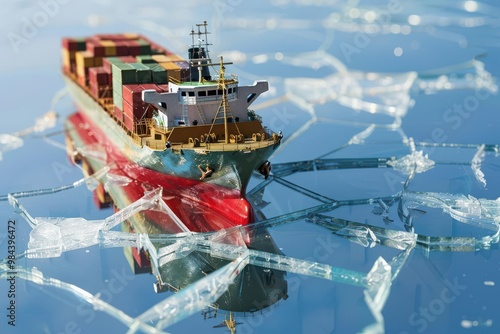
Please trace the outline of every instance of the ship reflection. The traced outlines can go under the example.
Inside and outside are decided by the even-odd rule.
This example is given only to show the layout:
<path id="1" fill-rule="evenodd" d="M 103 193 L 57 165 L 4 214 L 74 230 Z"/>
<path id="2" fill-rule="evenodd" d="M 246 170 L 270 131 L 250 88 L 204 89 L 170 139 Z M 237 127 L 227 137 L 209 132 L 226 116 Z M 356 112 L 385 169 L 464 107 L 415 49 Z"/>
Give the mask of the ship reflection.
<path id="1" fill-rule="evenodd" d="M 252 228 L 253 211 L 248 201 L 232 190 L 202 182 L 178 180 L 171 176 L 165 178 L 163 174 L 142 167 L 123 158 L 119 150 L 110 143 L 99 142 L 94 136 L 91 125 L 80 112 L 70 116 L 66 121 L 66 133 L 68 156 L 74 161 L 81 165 L 84 174 L 91 174 L 105 166 L 109 167 L 108 175 L 102 179 L 94 192 L 95 203 L 100 207 L 113 206 L 116 211 L 125 207 L 143 196 L 145 191 L 162 187 L 162 198 L 172 211 L 170 215 L 160 211 L 148 210 L 135 215 L 122 223 L 122 231 L 153 234 L 177 233 L 189 231 L 196 232 L 208 232 L 236 226 L 243 226 L 238 238 L 225 237 L 224 242 L 276 254 L 281 254 L 266 228 Z M 237 323 L 233 319 L 233 311 L 238 316 L 248 316 L 267 309 L 288 297 L 287 292 L 286 272 L 247 265 L 224 294 L 202 314 L 204 318 L 216 317 L 218 312 L 224 311 L 226 319 L 222 322 L 232 333 Z M 214 257 L 206 253 L 194 251 L 187 255 L 163 264 L 154 273 L 158 280 L 154 287 L 156 292 L 178 291 L 226 265 L 229 261 Z M 125 247 L 124 252 L 134 274 L 153 273 L 148 253 L 134 247 Z M 169 246 L 163 243 L 160 247 Z"/>

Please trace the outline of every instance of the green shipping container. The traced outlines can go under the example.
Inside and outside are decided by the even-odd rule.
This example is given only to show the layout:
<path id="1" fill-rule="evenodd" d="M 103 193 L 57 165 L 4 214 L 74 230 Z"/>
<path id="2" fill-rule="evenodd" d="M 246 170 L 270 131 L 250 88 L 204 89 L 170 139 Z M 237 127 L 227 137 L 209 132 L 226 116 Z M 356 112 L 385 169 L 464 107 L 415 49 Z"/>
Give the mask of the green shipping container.
<path id="1" fill-rule="evenodd" d="M 128 65 L 131 65 L 136 71 L 136 82 L 134 82 L 139 84 L 143 83 L 152 83 L 151 70 L 149 67 L 144 64 L 140 63 L 131 63 Z"/>
<path id="2" fill-rule="evenodd" d="M 111 65 L 112 69 L 113 85 L 114 86 L 115 79 L 123 84 L 129 84 L 136 83 L 137 80 L 136 75 L 136 69 L 129 64 L 125 63 L 112 63 Z"/>
<path id="3" fill-rule="evenodd" d="M 122 96 L 121 91 L 119 92 L 115 90 L 113 90 L 113 102 L 115 106 L 122 110 L 123 110 L 123 100 Z M 121 89 L 121 86 L 120 87 Z"/>
<path id="4" fill-rule="evenodd" d="M 136 41 L 140 46 L 140 54 L 143 55 L 150 55 L 151 53 L 151 47 L 150 43 L 146 41 L 143 39 L 139 39 Z"/>
<path id="5" fill-rule="evenodd" d="M 76 42 L 76 51 L 85 51 L 86 49 L 86 38 L 74 38 L 74 39 Z"/>
<path id="6" fill-rule="evenodd" d="M 152 82 L 155 84 L 166 84 L 168 83 L 168 79 L 167 70 L 163 68 L 163 67 L 156 63 L 154 64 L 144 64 L 147 66 L 151 69 Z"/>
<path id="7" fill-rule="evenodd" d="M 154 59 L 153 60 L 151 55 L 140 55 L 136 56 L 136 58 L 139 63 L 146 64 L 157 64 L 157 63 Z"/>
<path id="8" fill-rule="evenodd" d="M 117 91 L 120 94 L 122 94 L 122 89 L 123 83 L 116 78 L 114 77 L 112 77 L 112 87 L 113 91 Z"/>

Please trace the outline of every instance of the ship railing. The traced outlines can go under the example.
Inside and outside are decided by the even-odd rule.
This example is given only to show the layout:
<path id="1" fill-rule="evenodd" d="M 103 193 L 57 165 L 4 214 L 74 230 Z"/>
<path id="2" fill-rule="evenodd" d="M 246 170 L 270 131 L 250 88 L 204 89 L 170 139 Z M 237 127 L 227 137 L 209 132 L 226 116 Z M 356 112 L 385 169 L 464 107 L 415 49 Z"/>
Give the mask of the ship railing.
<path id="1" fill-rule="evenodd" d="M 178 142 L 180 143 L 171 143 L 171 146 L 174 151 L 178 150 L 187 149 L 191 149 L 195 148 L 208 151 L 216 151 L 220 152 L 231 151 L 251 151 L 256 149 L 268 147 L 277 143 L 279 140 L 276 136 L 272 136 L 269 138 L 264 140 L 258 141 L 251 141 L 236 143 L 227 143 L 222 142 L 212 143 L 201 143 L 196 148 L 193 144 Z M 156 149 L 164 149 L 164 147 L 160 147 Z"/>
<path id="2" fill-rule="evenodd" d="M 224 78 L 226 83 L 231 83 L 232 81 L 237 82 L 238 80 L 238 76 L 234 74 L 229 74 L 225 73 Z M 220 79 L 220 75 L 218 74 L 214 74 L 216 75 L 212 75 L 211 81 L 217 81 Z"/>
<path id="3" fill-rule="evenodd" d="M 262 141 L 257 141 L 238 143 L 208 143 L 204 144 L 208 151 L 232 151 L 236 150 L 241 151 L 251 151 L 260 148 L 264 148 L 272 145 L 276 143 L 276 142 L 273 138 Z"/>
<path id="4" fill-rule="evenodd" d="M 168 132 L 168 128 L 166 127 L 155 124 L 154 127 L 155 130 L 161 132 L 165 134 Z"/>

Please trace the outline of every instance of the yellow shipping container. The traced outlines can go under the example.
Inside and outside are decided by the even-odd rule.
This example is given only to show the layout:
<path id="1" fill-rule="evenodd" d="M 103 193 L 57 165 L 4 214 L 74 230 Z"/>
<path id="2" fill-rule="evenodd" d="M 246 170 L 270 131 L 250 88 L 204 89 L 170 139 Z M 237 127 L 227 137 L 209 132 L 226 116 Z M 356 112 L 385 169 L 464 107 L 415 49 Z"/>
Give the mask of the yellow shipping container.
<path id="1" fill-rule="evenodd" d="M 167 74 L 169 78 L 169 81 L 178 82 L 182 81 L 181 80 L 181 68 L 174 63 L 172 62 L 163 62 L 158 64 L 160 65 L 160 66 L 167 70 Z"/>
<path id="2" fill-rule="evenodd" d="M 176 61 L 185 61 L 180 56 L 173 54 L 171 55 L 152 55 L 152 59 L 159 63 L 173 62 Z"/>
<path id="3" fill-rule="evenodd" d="M 94 66 L 94 56 L 89 52 L 91 51 L 80 51 L 76 52 L 76 62 L 77 68 L 79 67 L 86 68 Z"/>
<path id="4" fill-rule="evenodd" d="M 62 61 L 65 68 L 70 69 L 70 53 L 67 49 L 63 48 L 62 49 Z"/>
<path id="5" fill-rule="evenodd" d="M 86 69 L 90 67 L 96 66 L 95 62 L 100 60 L 102 66 L 102 58 L 94 58 L 94 56 L 88 51 L 79 51 L 77 52 L 76 53 L 76 67 L 77 75 L 81 77 L 86 77 Z"/>
<path id="6" fill-rule="evenodd" d="M 104 48 L 106 57 L 112 56 L 116 56 L 116 49 L 115 42 L 110 40 L 101 40 L 100 42 L 101 44 Z"/>
<path id="7" fill-rule="evenodd" d="M 91 67 L 99 67 L 103 65 L 103 58 L 101 57 L 98 57 L 94 58 L 94 65 Z"/>

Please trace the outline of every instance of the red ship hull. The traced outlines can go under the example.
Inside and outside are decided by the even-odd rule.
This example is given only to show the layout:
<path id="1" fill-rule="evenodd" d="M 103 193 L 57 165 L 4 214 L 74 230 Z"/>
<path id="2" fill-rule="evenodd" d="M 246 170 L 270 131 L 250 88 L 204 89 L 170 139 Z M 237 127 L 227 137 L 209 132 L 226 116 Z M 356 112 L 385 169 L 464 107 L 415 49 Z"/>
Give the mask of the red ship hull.
<path id="1" fill-rule="evenodd" d="M 89 164 L 93 171 L 97 171 L 107 165 L 111 168 L 108 174 L 126 177 L 131 180 L 127 185 L 109 183 L 107 189 L 116 207 L 120 209 L 142 197 L 146 191 L 161 187 L 163 200 L 191 232 L 204 232 L 215 231 L 241 225 L 249 225 L 254 219 L 252 207 L 246 199 L 242 197 L 240 191 L 196 180 L 167 175 L 141 166 L 128 160 L 123 153 L 108 140 L 105 134 L 82 113 L 78 112 L 69 117 L 66 121 L 67 136 L 75 152 L 81 152 L 85 147 L 102 149 L 105 153 L 105 161 L 90 156 L 82 158 Z M 145 214 L 146 219 L 154 224 L 162 231 L 173 233 L 177 233 L 182 231 L 171 217 L 163 211 L 148 210 Z M 150 233 L 153 231 L 145 231 L 135 230 L 141 233 Z"/>

